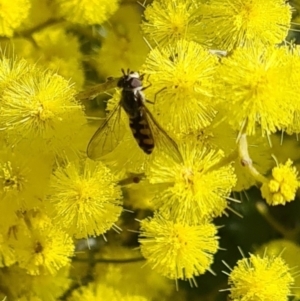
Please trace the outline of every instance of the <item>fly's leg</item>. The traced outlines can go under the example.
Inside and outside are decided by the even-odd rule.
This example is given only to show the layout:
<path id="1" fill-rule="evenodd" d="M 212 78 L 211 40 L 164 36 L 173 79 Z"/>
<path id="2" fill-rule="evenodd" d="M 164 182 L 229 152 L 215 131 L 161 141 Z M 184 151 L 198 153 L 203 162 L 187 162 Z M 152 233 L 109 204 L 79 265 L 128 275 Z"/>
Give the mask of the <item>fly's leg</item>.
<path id="1" fill-rule="evenodd" d="M 152 86 L 152 84 L 149 80 L 150 74 L 148 74 L 146 81 L 148 83 L 150 83 L 148 85 L 142 88 L 142 91 L 147 89 L 148 88 Z M 141 80 L 145 79 L 144 78 L 145 74 L 143 74 L 140 76 Z"/>
<path id="2" fill-rule="evenodd" d="M 156 102 L 157 95 L 163 91 L 167 89 L 167 87 L 163 87 L 163 88 L 159 90 L 159 91 L 155 93 L 154 97 L 154 101 L 149 101 L 151 100 L 146 99 L 146 102 L 152 104 L 153 106 Z M 144 87 L 143 90 L 146 88 L 150 87 L 148 86 L 146 87 Z"/>
<path id="3" fill-rule="evenodd" d="M 163 87 L 163 88 L 159 90 L 159 91 L 155 93 L 154 98 L 154 104 L 156 101 L 157 95 L 163 91 L 167 89 L 167 87 Z"/>

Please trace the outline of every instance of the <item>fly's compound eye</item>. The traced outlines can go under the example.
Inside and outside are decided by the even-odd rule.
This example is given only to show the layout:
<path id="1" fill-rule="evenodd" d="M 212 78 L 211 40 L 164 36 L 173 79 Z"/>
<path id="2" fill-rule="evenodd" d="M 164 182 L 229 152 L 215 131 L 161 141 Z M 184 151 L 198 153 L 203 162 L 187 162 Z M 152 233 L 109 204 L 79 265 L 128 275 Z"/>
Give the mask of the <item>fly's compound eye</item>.
<path id="1" fill-rule="evenodd" d="M 140 87 L 142 87 L 142 83 L 140 79 L 138 78 L 132 78 L 130 82 L 130 87 L 133 89 Z"/>
<path id="2" fill-rule="evenodd" d="M 142 87 L 142 82 L 139 78 L 131 77 L 133 78 L 126 77 L 122 77 L 118 82 L 118 87 L 127 90 L 132 90 L 137 88 Z"/>

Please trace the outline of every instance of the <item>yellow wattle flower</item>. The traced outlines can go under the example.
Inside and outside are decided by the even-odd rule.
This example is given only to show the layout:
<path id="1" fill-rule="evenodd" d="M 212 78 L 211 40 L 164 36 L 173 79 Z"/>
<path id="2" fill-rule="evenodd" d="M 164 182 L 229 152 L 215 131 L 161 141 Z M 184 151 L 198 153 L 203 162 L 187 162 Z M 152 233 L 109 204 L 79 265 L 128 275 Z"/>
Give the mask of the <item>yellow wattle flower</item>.
<path id="1" fill-rule="evenodd" d="M 49 21 L 49 19 L 54 17 L 50 6 L 50 2 L 47 0 L 30 0 L 30 8 L 29 13 L 27 17 L 18 28 L 18 33 L 23 31 L 30 30 L 48 21 Z"/>
<path id="2" fill-rule="evenodd" d="M 216 112 L 212 99 L 213 93 L 215 71 L 217 66 L 217 58 L 199 44 L 191 41 L 180 40 L 173 44 L 169 44 L 163 48 L 157 47 L 150 52 L 141 71 L 149 76 L 148 82 L 152 85 L 145 91 L 147 99 L 155 103 L 153 110 L 165 129 L 169 129 L 176 135 L 185 134 L 199 130 L 209 125 L 215 116 Z"/>
<path id="3" fill-rule="evenodd" d="M 231 0 L 229 5 L 227 1 L 219 0 L 213 0 L 202 9 L 203 16 L 202 21 L 202 28 L 207 38 L 212 41 L 213 47 L 217 49 L 228 50 L 241 46 L 252 47 L 256 45 L 273 45 L 281 43 L 287 36 L 290 24 L 292 13 L 292 9 L 288 2 L 284 0 Z"/>
<path id="4" fill-rule="evenodd" d="M 294 242 L 290 240 L 284 239 L 276 239 L 270 241 L 259 247 L 259 248 L 256 252 L 257 255 L 264 256 L 264 254 L 268 255 L 269 257 L 274 256 L 280 256 L 286 262 L 293 273 L 293 276 L 295 276 L 295 282 L 292 288 L 291 287 L 292 295 L 296 298 L 300 299 L 300 280 L 297 276 L 299 270 L 300 260 L 299 256 L 300 250 L 300 246 Z"/>
<path id="5" fill-rule="evenodd" d="M 7 60 L 11 59 L 16 64 L 20 64 L 22 61 L 16 59 L 17 56 L 27 60 L 27 62 L 39 67 L 43 70 L 53 70 L 53 72 L 62 76 L 72 84 L 75 83 L 75 87 L 79 90 L 82 88 L 85 78 L 82 63 L 83 56 L 80 50 L 80 44 L 78 38 L 73 34 L 66 32 L 67 28 L 57 25 L 49 26 L 32 34 L 31 39 L 23 38 L 20 37 L 1 42 L 1 48 L 5 49 L 5 53 Z"/>
<path id="6" fill-rule="evenodd" d="M 294 278 L 291 274 L 289 267 L 281 257 L 277 256 L 267 256 L 261 257 L 250 254 L 250 258 L 244 258 L 238 261 L 237 264 L 229 274 L 230 296 L 230 300 L 241 301 L 251 301 L 255 300 L 266 301 L 286 301 L 291 293 L 291 288 L 294 282 Z"/>
<path id="7" fill-rule="evenodd" d="M 40 207 L 42 199 L 47 188 L 53 162 L 51 157 L 42 155 L 42 154 L 30 156 L 28 154 L 28 148 L 24 147 L 19 147 L 15 149 L 12 147 L 6 147 L 2 146 L 2 150 L 0 152 L 0 196 L 1 200 L 0 205 L 0 211 L 5 212 L 0 221 L 0 225 L 8 228 L 14 225 L 17 217 L 16 212 L 21 211 L 27 211 L 31 209 Z"/>
<path id="8" fill-rule="evenodd" d="M 57 15 L 73 23 L 85 25 L 90 25 L 101 24 L 107 20 L 117 9 L 119 4 L 119 0 L 100 0 L 102 1 L 94 0 L 55 0 L 51 2 Z"/>
<path id="9" fill-rule="evenodd" d="M 289 69 L 289 61 L 286 54 L 289 51 L 287 47 L 276 48 L 272 46 L 268 47 L 261 47 L 255 44 L 255 47 L 247 48 L 240 48 L 236 50 L 230 55 L 222 59 L 222 63 L 216 73 L 215 92 L 216 101 L 221 104 L 228 121 L 235 130 L 244 132 L 249 135 L 254 135 L 259 127 L 262 136 L 270 134 L 287 127 L 293 119 L 293 114 L 297 106 L 297 90 L 291 89 L 291 82 L 293 76 Z"/>
<path id="10" fill-rule="evenodd" d="M 48 196 L 48 200 L 53 208 L 53 219 L 69 234 L 77 238 L 85 238 L 92 236 L 101 235 L 114 226 L 122 211 L 121 202 L 121 189 L 116 183 L 115 179 L 112 173 L 103 163 L 87 160 L 83 162 L 70 162 L 58 167 L 54 172 L 50 182 L 50 187 Z"/>
<path id="11" fill-rule="evenodd" d="M 298 172 L 294 166 L 292 161 L 289 158 L 285 164 L 280 164 L 274 168 L 273 167 L 272 174 L 272 179 L 268 183 L 264 183 L 261 189 L 262 195 L 268 204 L 272 206 L 277 205 L 283 205 L 294 200 L 296 196 L 296 193 L 299 187 Z"/>
<path id="12" fill-rule="evenodd" d="M 181 147 L 184 162 L 180 163 L 175 163 L 171 157 L 162 156 L 157 158 L 150 167 L 147 175 L 150 183 L 160 185 L 160 189 L 153 200 L 154 206 L 162 215 L 171 216 L 174 220 L 183 221 L 189 224 L 194 225 L 201 222 L 205 219 L 220 216 L 228 206 L 228 202 L 226 198 L 229 197 L 230 193 L 236 182 L 236 177 L 233 169 L 230 164 L 221 167 L 213 168 L 213 166 L 218 164 L 223 157 L 223 152 L 205 149 L 199 149 L 196 144 L 188 144 Z"/>
<path id="13" fill-rule="evenodd" d="M 180 39 L 192 40 L 202 44 L 207 43 L 206 37 L 203 33 L 202 23 L 201 22 L 202 12 L 199 8 L 199 3 L 192 0 L 175 0 L 171 1 L 167 0 L 154 0 L 151 4 L 146 6 L 144 14 L 145 19 L 142 24 L 142 30 L 150 41 L 153 41 L 161 46 L 165 46 L 171 43 L 173 43 Z"/>
<path id="14" fill-rule="evenodd" d="M 5 54 L 1 50 L 0 55 L 0 91 L 2 95 L 3 91 L 15 82 L 29 73 L 33 71 L 35 72 L 35 68 L 34 65 L 30 64 L 24 59 L 20 59 L 14 56 L 11 58 L 7 58 Z"/>
<path id="15" fill-rule="evenodd" d="M 101 40 L 101 47 L 95 49 L 95 53 L 90 58 L 90 63 L 97 71 L 102 78 L 111 77 L 109 76 L 117 77 L 121 77 L 121 68 L 125 69 L 129 68 L 134 71 L 138 71 L 141 67 L 145 60 L 146 56 L 149 51 L 149 47 L 144 40 L 140 28 L 141 18 L 141 14 L 138 6 L 122 5 L 112 17 L 107 25 L 103 27 L 104 34 Z"/>
<path id="16" fill-rule="evenodd" d="M 0 2 L 1 11 L 0 12 L 0 36 L 12 37 L 14 34 L 14 32 L 21 24 L 26 18 L 28 16 L 31 4 L 30 5 L 30 0 L 16 0 L 12 1 L 2 0 Z"/>
<path id="17" fill-rule="evenodd" d="M 37 213 L 28 212 L 26 215 L 25 220 L 20 220 L 19 224 L 16 227 L 17 231 L 15 237 L 11 239 L 11 242 L 14 247 L 17 261 L 20 267 L 26 269 L 27 273 L 31 275 L 48 275 L 46 274 L 54 275 L 62 268 L 69 265 L 71 261 L 71 258 L 74 254 L 74 246 L 73 241 L 69 235 L 60 229 L 60 225 L 52 223 L 48 217 L 44 215 L 44 219 L 39 216 L 36 219 L 35 214 Z"/>
<path id="18" fill-rule="evenodd" d="M 62 76 L 67 80 L 70 81 L 70 84 L 75 83 L 75 87 L 79 90 L 81 89 L 85 80 L 84 72 L 82 64 L 83 56 L 80 49 L 81 45 L 77 36 L 68 32 L 66 27 L 55 25 L 57 26 L 50 26 L 33 34 L 34 46 L 38 49 L 38 53 L 31 53 L 31 59 L 36 59 L 37 55 L 39 58 L 37 65 L 43 67 L 43 69 L 50 69 Z"/>
<path id="19" fill-rule="evenodd" d="M 219 244 L 217 235 L 217 228 L 212 224 L 206 223 L 190 226 L 184 223 L 176 222 L 166 219 L 156 214 L 153 218 L 149 218 L 141 221 L 141 231 L 139 241 L 141 244 L 141 251 L 151 268 L 158 272 L 158 273 L 171 279 L 179 279 L 186 280 L 205 273 L 209 268 L 213 261 L 213 255 L 217 252 Z"/>
<path id="20" fill-rule="evenodd" d="M 74 140 L 82 125 L 86 122 L 84 116 L 83 107 L 75 99 L 75 91 L 67 80 L 53 72 L 49 71 L 42 71 L 36 67 L 28 64 L 27 75 L 23 74 L 17 78 L 14 82 L 9 81 L 10 76 L 14 73 L 12 69 L 7 76 L 7 85 L 3 91 L 1 100 L 0 111 L 1 116 L 0 123 L 0 128 L 6 132 L 8 145 L 22 145 L 34 152 L 40 152 L 53 155 L 72 154 L 77 151 L 72 146 Z M 11 69 L 17 68 L 20 64 L 13 64 Z"/>

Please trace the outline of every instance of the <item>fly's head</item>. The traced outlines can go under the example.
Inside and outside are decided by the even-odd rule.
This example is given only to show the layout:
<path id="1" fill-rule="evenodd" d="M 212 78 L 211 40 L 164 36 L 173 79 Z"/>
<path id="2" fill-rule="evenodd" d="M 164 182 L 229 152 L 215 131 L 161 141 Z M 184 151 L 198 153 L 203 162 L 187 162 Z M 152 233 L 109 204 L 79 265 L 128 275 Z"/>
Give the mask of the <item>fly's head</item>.
<path id="1" fill-rule="evenodd" d="M 142 89 L 142 85 L 143 75 L 141 75 L 137 72 L 135 72 L 127 70 L 127 72 L 124 71 L 124 69 L 122 69 L 123 76 L 119 79 L 118 83 L 118 87 L 123 89 L 132 91 L 137 89 L 138 90 Z"/>

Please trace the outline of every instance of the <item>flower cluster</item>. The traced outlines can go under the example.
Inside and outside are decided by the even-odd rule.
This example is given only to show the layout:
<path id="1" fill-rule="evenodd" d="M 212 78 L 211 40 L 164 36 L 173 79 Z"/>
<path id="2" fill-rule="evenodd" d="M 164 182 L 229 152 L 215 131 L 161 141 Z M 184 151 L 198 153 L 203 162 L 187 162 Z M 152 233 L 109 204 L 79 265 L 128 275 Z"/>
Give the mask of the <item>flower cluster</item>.
<path id="1" fill-rule="evenodd" d="M 297 194 L 299 186 L 299 142 L 293 137 L 300 133 L 299 71 L 300 54 L 296 35 L 290 35 L 293 13 L 299 6 L 298 1 L 272 0 L 210 0 L 156 0 L 137 4 L 129 0 L 17 0 L 12 3 L 0 0 L 0 142 L 0 270 L 0 299 L 32 301 L 79 300 L 114 300 L 135 301 L 200 299 L 185 289 L 174 293 L 174 281 L 184 280 L 195 286 L 220 270 L 217 259 L 219 255 L 235 266 L 225 273 L 228 277 L 227 299 L 237 301 L 286 301 L 290 295 L 299 298 L 296 275 L 299 229 Z M 238 259 L 235 255 L 236 243 L 251 253 L 248 258 Z M 284 237 L 281 241 L 270 242 L 275 229 Z M 199 298 L 214 299 L 215 291 Z M 262 244 L 254 256 L 253 248 Z M 220 282 L 210 286 L 220 288 Z M 217 253 L 223 246 L 227 251 Z"/>
<path id="2" fill-rule="evenodd" d="M 1 278 L 8 278 L 5 293 L 12 301 L 20 298 L 53 300 L 66 291 L 70 284 L 68 276 L 72 258 L 75 254 L 74 238 L 85 238 L 96 235 L 103 235 L 114 226 L 122 211 L 121 202 L 122 196 L 121 191 L 112 172 L 100 162 L 93 162 L 80 154 L 84 134 L 79 134 L 85 123 L 84 108 L 75 98 L 76 91 L 69 81 L 51 70 L 45 70 L 22 59 L 6 57 L 3 52 L 0 59 L 1 89 L 1 126 L 0 187 L 2 217 L 0 221 L 0 264 L 3 269 Z M 63 282 L 52 287 L 52 283 L 64 269 Z M 20 274 L 20 285 L 17 289 L 9 283 L 18 275 Z M 40 281 L 46 283 L 39 289 L 33 288 Z M 21 279 L 27 284 L 22 287 Z"/>

